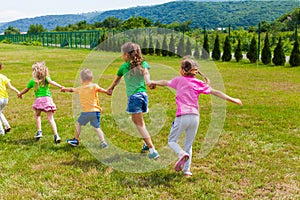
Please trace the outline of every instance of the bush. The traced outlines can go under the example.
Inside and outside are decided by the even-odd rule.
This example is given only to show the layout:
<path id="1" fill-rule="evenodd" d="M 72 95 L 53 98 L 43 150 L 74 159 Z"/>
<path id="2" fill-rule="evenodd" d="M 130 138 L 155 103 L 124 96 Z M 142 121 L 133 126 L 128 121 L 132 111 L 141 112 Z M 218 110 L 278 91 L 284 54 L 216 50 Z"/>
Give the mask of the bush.
<path id="1" fill-rule="evenodd" d="M 201 58 L 204 59 L 208 59 L 209 57 L 209 52 L 210 54 L 209 50 L 208 37 L 208 36 L 206 33 L 204 37 L 204 42 L 202 50 Z"/>
<path id="2" fill-rule="evenodd" d="M 223 49 L 222 61 L 229 62 L 232 58 L 231 50 L 231 46 L 229 38 L 229 36 L 226 36 Z"/>
<path id="3" fill-rule="evenodd" d="M 215 39 L 214 46 L 212 53 L 212 56 L 213 60 L 220 60 L 221 56 L 220 46 L 219 41 L 219 37 L 217 34 Z"/>
<path id="4" fill-rule="evenodd" d="M 255 35 L 253 35 L 249 49 L 249 50 L 246 55 L 248 59 L 249 59 L 251 63 L 255 63 L 256 62 L 258 58 L 257 43 L 256 38 L 255 40 Z"/>
<path id="5" fill-rule="evenodd" d="M 272 56 L 271 54 L 270 45 L 268 37 L 268 33 L 266 33 L 265 41 L 264 42 L 264 46 L 262 50 L 262 54 L 261 58 L 262 62 L 266 65 L 270 63 L 271 61 Z"/>
<path id="6" fill-rule="evenodd" d="M 236 47 L 235 54 L 234 55 L 237 62 L 239 62 L 241 59 L 242 61 L 243 55 L 242 55 L 241 42 L 239 38 L 238 42 L 237 49 Z"/>
<path id="7" fill-rule="evenodd" d="M 300 66 L 300 55 L 299 46 L 298 39 L 296 39 L 294 45 L 290 58 L 289 62 L 292 67 L 299 66 Z"/>
<path id="8" fill-rule="evenodd" d="M 279 41 L 278 41 L 277 45 L 274 50 L 274 56 L 272 60 L 275 65 L 278 66 L 284 66 L 286 61 L 286 58 L 283 50 L 282 41 L 281 37 L 279 37 Z"/>

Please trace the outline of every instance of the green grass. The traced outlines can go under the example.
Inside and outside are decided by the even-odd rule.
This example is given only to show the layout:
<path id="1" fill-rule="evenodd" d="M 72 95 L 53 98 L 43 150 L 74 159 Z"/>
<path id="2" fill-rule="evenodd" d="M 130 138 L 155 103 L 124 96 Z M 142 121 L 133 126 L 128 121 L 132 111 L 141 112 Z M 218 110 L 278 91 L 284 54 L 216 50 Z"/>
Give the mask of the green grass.
<path id="1" fill-rule="evenodd" d="M 88 128 L 82 135 L 83 144 L 76 148 L 69 147 L 64 140 L 73 137 L 74 123 L 72 104 L 73 99 L 72 94 L 60 93 L 58 89 L 52 87 L 53 98 L 58 108 L 55 114 L 56 123 L 63 142 L 57 145 L 53 143 L 53 134 L 44 114 L 42 117 L 44 138 L 37 142 L 32 139 L 36 131 L 32 105 L 34 98 L 33 91 L 29 91 L 21 101 L 13 92 L 9 90 L 9 103 L 4 112 L 12 127 L 11 133 L 0 137 L 0 199 L 144 199 L 225 199 L 300 199 L 300 148 L 300 122 L 299 118 L 300 108 L 300 68 L 276 67 L 250 64 L 245 61 L 241 63 L 229 63 L 217 62 L 216 64 L 224 82 L 226 93 L 243 101 L 243 108 L 227 102 L 226 118 L 222 132 L 217 143 L 209 154 L 202 159 L 198 156 L 211 119 L 211 97 L 206 95 L 200 96 L 201 120 L 199 130 L 193 147 L 194 153 L 192 166 L 193 178 L 187 179 L 173 170 L 175 155 L 167 147 L 167 139 L 171 123 L 174 118 L 176 107 L 172 91 L 166 88 L 159 88 L 149 91 L 150 108 L 161 116 L 146 115 L 145 119 L 155 145 L 161 151 L 161 158 L 157 161 L 150 161 L 144 156 L 137 156 L 142 144 L 141 139 L 128 132 L 127 121 L 123 124 L 115 119 L 126 119 L 123 107 L 127 99 L 117 94 L 122 94 L 122 86 L 117 87 L 113 97 L 100 94 L 100 98 L 103 109 L 101 125 L 111 146 L 108 150 L 100 151 L 92 146 L 98 142 L 98 138 Z M 76 78 L 79 68 L 86 67 L 103 65 L 106 61 L 113 60 L 100 77 L 95 73 L 95 81 L 99 79 L 98 84 L 105 88 L 109 86 L 122 60 L 119 54 L 103 53 L 104 57 L 97 58 L 97 52 L 91 55 L 89 50 L 79 50 L 33 47 L 0 44 L 0 57 L 5 66 L 1 72 L 10 78 L 13 85 L 22 91 L 31 77 L 31 65 L 36 61 L 46 60 L 52 79 L 63 85 L 70 87 L 77 83 Z M 179 64 L 179 58 L 166 58 L 151 56 L 146 56 L 147 61 L 155 66 L 150 71 L 153 79 L 164 77 L 168 78 L 176 75 Z M 171 67 L 167 69 L 156 67 L 157 63 Z M 139 173 L 129 172 L 133 169 L 140 169 Z M 121 104 L 114 104 L 114 97 Z M 116 146 L 123 151 L 119 153 Z M 121 108 L 114 110 L 117 105 Z M 128 164 L 127 169 L 124 163 Z"/>

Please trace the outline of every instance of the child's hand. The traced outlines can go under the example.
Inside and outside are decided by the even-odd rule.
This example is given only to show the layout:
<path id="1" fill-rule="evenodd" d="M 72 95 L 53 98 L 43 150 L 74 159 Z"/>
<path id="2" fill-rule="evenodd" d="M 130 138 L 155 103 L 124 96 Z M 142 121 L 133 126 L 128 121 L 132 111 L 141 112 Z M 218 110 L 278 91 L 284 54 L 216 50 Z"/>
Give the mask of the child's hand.
<path id="1" fill-rule="evenodd" d="M 234 100 L 235 103 L 241 106 L 243 105 L 241 100 L 236 98 Z"/>
<path id="2" fill-rule="evenodd" d="M 148 85 L 150 89 L 155 89 L 156 88 L 156 84 L 152 82 Z"/>
<path id="3" fill-rule="evenodd" d="M 17 97 L 21 99 L 22 99 L 22 95 L 19 91 L 19 93 L 17 93 Z"/>
<path id="4" fill-rule="evenodd" d="M 113 92 L 113 89 L 107 89 L 106 92 L 106 94 L 111 96 Z"/>
<path id="5" fill-rule="evenodd" d="M 61 91 L 60 89 L 61 92 L 66 92 L 66 88 L 65 87 L 61 87 Z"/>

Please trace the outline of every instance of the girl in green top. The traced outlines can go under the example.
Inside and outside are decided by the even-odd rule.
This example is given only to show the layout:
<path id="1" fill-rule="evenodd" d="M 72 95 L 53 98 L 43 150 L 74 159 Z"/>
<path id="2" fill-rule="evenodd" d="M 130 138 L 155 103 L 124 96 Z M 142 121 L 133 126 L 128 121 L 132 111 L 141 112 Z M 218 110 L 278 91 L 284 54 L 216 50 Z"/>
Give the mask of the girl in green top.
<path id="1" fill-rule="evenodd" d="M 146 128 L 143 117 L 143 113 L 148 112 L 148 96 L 146 92 L 146 86 L 145 82 L 150 85 L 150 75 L 148 70 L 149 66 L 143 59 L 141 51 L 140 46 L 136 44 L 131 42 L 127 42 L 121 47 L 123 59 L 125 63 L 121 65 L 117 73 L 117 76 L 109 88 L 106 93 L 111 95 L 115 87 L 120 81 L 123 75 L 125 81 L 128 100 L 127 112 L 132 115 L 132 120 L 142 137 L 145 143 L 142 149 L 142 152 L 149 150 L 150 151 L 149 158 L 152 159 L 157 159 L 159 156 L 158 152 L 155 149 L 150 136 Z"/>
<path id="2" fill-rule="evenodd" d="M 30 80 L 26 88 L 19 93 L 19 98 L 22 98 L 22 95 L 28 92 L 33 87 L 36 98 L 33 105 L 33 109 L 35 110 L 35 114 L 37 130 L 37 134 L 35 136 L 36 140 L 38 140 L 42 137 L 41 116 L 42 111 L 47 113 L 47 118 L 51 126 L 52 130 L 54 134 L 54 143 L 60 143 L 61 139 L 58 134 L 56 125 L 53 114 L 56 110 L 56 106 L 52 99 L 52 95 L 49 88 L 49 84 L 53 85 L 62 89 L 63 87 L 59 84 L 54 81 L 52 81 L 49 75 L 49 71 L 44 62 L 36 62 L 32 67 L 33 72 L 32 73 L 33 79 Z"/>

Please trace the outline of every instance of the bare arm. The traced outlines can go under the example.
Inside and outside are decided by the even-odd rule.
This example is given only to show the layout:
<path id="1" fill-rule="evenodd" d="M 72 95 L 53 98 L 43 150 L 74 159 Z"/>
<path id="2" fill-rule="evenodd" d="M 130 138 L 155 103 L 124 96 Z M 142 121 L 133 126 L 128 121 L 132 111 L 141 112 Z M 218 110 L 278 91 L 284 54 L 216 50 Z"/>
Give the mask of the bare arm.
<path id="1" fill-rule="evenodd" d="M 22 98 L 22 94 L 23 95 L 29 91 L 31 89 L 27 88 L 25 88 L 18 94 L 18 98 Z"/>
<path id="2" fill-rule="evenodd" d="M 121 76 L 117 76 L 114 80 L 110 87 L 108 88 L 106 93 L 109 95 L 112 95 L 112 93 L 116 85 L 118 85 L 122 77 Z"/>
<path id="3" fill-rule="evenodd" d="M 19 90 L 18 90 L 9 82 L 8 81 L 7 86 L 12 90 L 18 95 L 20 94 Z"/>
<path id="4" fill-rule="evenodd" d="M 99 87 L 97 91 L 97 92 L 106 93 L 107 95 L 107 90 L 103 88 Z"/>
<path id="5" fill-rule="evenodd" d="M 61 88 L 61 92 L 74 92 L 74 88 L 63 88 L 65 87 Z"/>
<path id="6" fill-rule="evenodd" d="M 56 82 L 52 80 L 48 80 L 50 79 L 46 80 L 48 81 L 48 83 L 61 89 L 64 87 L 62 86 Z"/>
<path id="7" fill-rule="evenodd" d="M 152 81 L 150 82 L 156 85 L 164 86 L 168 86 L 169 85 L 169 81 L 167 80 L 160 80 L 156 81 Z"/>
<path id="8" fill-rule="evenodd" d="M 242 106 L 242 101 L 240 99 L 231 97 L 220 91 L 219 90 L 211 89 L 211 94 L 218 97 L 231 102 L 234 103 L 238 104 L 238 105 Z"/>

